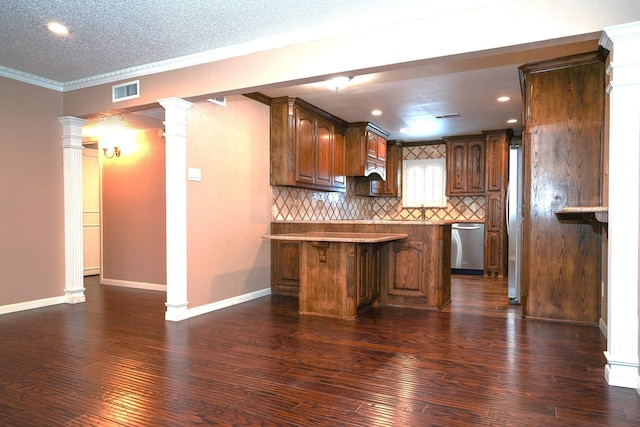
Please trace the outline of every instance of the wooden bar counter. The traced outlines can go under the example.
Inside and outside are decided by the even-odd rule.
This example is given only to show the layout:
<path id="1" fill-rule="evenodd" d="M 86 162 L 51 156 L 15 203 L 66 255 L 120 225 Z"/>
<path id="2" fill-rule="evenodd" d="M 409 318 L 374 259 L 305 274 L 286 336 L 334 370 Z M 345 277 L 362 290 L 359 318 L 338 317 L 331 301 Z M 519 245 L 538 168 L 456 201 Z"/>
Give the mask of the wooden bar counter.
<path id="1" fill-rule="evenodd" d="M 372 306 L 383 305 L 406 306 L 433 309 L 441 309 L 451 301 L 450 264 L 450 252 L 451 226 L 449 222 L 439 221 L 395 221 L 341 220 L 337 221 L 284 221 L 272 222 L 270 235 L 263 237 L 271 239 L 271 280 L 272 294 L 299 296 L 299 307 L 301 313 L 340 318 L 355 318 L 358 312 Z"/>
<path id="2" fill-rule="evenodd" d="M 264 238 L 285 241 L 297 241 L 300 245 L 300 275 L 299 308 L 301 314 L 311 314 L 323 316 L 352 319 L 357 316 L 358 309 L 368 304 L 378 304 L 380 295 L 381 269 L 381 250 L 385 244 L 392 241 L 406 239 L 409 234 L 387 233 L 340 232 L 325 232 L 321 231 L 270 235 Z"/>

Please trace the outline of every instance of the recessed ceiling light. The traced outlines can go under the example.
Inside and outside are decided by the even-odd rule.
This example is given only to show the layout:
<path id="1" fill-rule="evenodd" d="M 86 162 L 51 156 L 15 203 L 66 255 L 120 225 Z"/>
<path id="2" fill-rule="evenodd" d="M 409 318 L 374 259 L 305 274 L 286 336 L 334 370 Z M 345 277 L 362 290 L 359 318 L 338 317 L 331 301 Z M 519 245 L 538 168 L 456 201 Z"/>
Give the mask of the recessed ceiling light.
<path id="1" fill-rule="evenodd" d="M 55 22 L 51 22 L 47 24 L 47 26 L 48 30 L 56 34 L 61 35 L 67 35 L 69 34 L 69 30 L 65 25 Z"/>
<path id="2" fill-rule="evenodd" d="M 511 124 L 516 123 L 519 121 L 516 119 L 510 119 L 506 121 L 508 122 L 507 123 Z"/>
<path id="3" fill-rule="evenodd" d="M 497 97 L 497 101 L 502 102 L 506 102 L 510 100 L 511 98 L 508 96 L 502 96 L 498 98 Z"/>
<path id="4" fill-rule="evenodd" d="M 371 113 L 374 116 L 380 116 L 382 113 L 382 111 L 378 109 L 374 109 L 376 110 L 372 110 Z"/>
<path id="5" fill-rule="evenodd" d="M 403 128 L 399 129 L 399 132 L 402 133 L 409 133 L 410 131 L 410 129 L 408 128 Z"/>

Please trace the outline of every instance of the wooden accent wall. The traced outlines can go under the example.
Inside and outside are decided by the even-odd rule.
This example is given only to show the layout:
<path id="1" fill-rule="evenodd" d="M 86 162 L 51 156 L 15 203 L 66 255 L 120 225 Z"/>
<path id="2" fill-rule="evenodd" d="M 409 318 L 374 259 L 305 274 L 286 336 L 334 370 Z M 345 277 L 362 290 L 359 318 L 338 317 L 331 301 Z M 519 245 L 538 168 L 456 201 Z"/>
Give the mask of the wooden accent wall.
<path id="1" fill-rule="evenodd" d="M 601 228 L 599 224 L 586 221 L 580 216 L 558 216 L 554 211 L 567 206 L 596 206 L 601 204 L 602 154 L 604 110 L 604 56 L 598 52 L 525 65 L 520 68 L 525 96 L 523 142 L 524 154 L 524 198 L 522 294 L 523 316 L 594 324 L 598 323 L 601 270 Z"/>

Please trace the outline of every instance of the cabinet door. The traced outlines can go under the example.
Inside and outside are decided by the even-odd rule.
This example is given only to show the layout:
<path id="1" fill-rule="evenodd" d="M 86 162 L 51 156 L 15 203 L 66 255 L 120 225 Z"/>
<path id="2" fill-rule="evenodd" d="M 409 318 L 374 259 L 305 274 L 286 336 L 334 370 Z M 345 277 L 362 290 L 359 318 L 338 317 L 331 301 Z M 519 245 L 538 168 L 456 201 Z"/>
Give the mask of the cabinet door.
<path id="1" fill-rule="evenodd" d="M 382 253 L 380 245 L 371 245 L 370 265 L 369 269 L 371 273 L 369 285 L 370 291 L 370 297 L 372 301 L 378 298 L 380 294 L 381 284 L 381 265 Z"/>
<path id="2" fill-rule="evenodd" d="M 378 156 L 378 135 L 372 132 L 368 131 L 366 133 L 367 142 L 366 146 L 367 150 L 367 156 L 377 160 Z"/>
<path id="3" fill-rule="evenodd" d="M 503 234 L 498 232 L 487 232 L 485 240 L 485 264 L 484 268 L 486 273 L 503 272 Z"/>
<path id="4" fill-rule="evenodd" d="M 380 294 L 381 255 L 381 249 L 379 245 L 371 244 L 360 244 L 358 247 L 358 269 L 356 282 L 357 284 L 357 299 L 356 304 L 359 306 L 376 300 Z"/>
<path id="5" fill-rule="evenodd" d="M 393 256 L 391 268 L 392 270 L 391 281 L 388 292 L 392 295 L 426 297 L 426 292 L 425 276 L 423 263 L 424 251 L 424 242 L 414 241 L 404 242 L 393 242 Z"/>
<path id="6" fill-rule="evenodd" d="M 485 166 L 485 162 L 484 143 L 479 141 L 477 142 L 470 142 L 468 148 L 468 159 L 467 182 L 467 192 L 472 193 L 483 193 L 484 191 L 485 178 L 484 174 Z"/>
<path id="7" fill-rule="evenodd" d="M 486 197 L 486 203 L 485 226 L 487 231 L 502 232 L 505 222 L 505 212 L 504 199 L 501 194 L 497 193 L 495 194 L 489 193 Z"/>
<path id="8" fill-rule="evenodd" d="M 359 306 L 368 302 L 370 298 L 369 276 L 370 276 L 368 267 L 370 254 L 370 246 L 365 244 L 360 244 L 358 247 L 358 254 L 357 261 L 358 259 L 357 284 L 357 299 L 356 304 Z"/>
<path id="9" fill-rule="evenodd" d="M 302 109 L 295 108 L 295 138 L 296 160 L 296 182 L 306 184 L 313 184 L 315 181 L 314 171 L 315 167 L 315 163 L 314 159 L 315 155 L 314 130 L 315 125 L 314 116 Z"/>
<path id="10" fill-rule="evenodd" d="M 401 177 L 401 169 L 400 165 L 402 156 L 401 149 L 403 148 L 393 145 L 387 148 L 386 171 L 386 179 L 383 186 L 382 195 L 389 197 L 399 197 L 400 195 L 399 189 L 401 188 L 400 175 Z"/>
<path id="11" fill-rule="evenodd" d="M 333 152 L 333 126 L 328 122 L 321 119 L 317 119 L 316 136 L 316 162 L 315 179 L 314 183 L 326 186 L 333 186 L 333 173 L 332 168 L 333 164 L 332 160 Z"/>
<path id="12" fill-rule="evenodd" d="M 452 195 L 456 194 L 465 193 L 467 190 L 467 169 L 468 159 L 467 152 L 468 146 L 466 142 L 452 142 L 447 144 L 447 153 L 446 157 L 447 171 L 447 183 L 448 193 Z"/>
<path id="13" fill-rule="evenodd" d="M 485 154 L 486 158 L 486 168 L 485 172 L 486 180 L 486 191 L 490 192 L 494 191 L 496 192 L 504 190 L 506 186 L 508 170 L 508 140 L 506 134 L 500 134 L 498 135 L 491 135 L 487 138 Z"/>
<path id="14" fill-rule="evenodd" d="M 299 242 L 274 240 L 271 245 L 272 255 L 272 292 L 297 295 L 299 291 L 300 273 L 300 246 Z"/>
<path id="15" fill-rule="evenodd" d="M 381 161 L 386 161 L 387 155 L 387 145 L 386 140 L 382 137 L 378 135 L 376 135 L 377 139 L 377 147 L 376 151 L 377 155 L 377 159 Z"/>
<path id="16" fill-rule="evenodd" d="M 343 133 L 335 132 L 334 130 L 333 149 L 333 154 L 332 159 L 333 165 L 332 169 L 333 177 L 333 187 L 345 189 L 346 187 L 345 153 L 345 137 Z"/>

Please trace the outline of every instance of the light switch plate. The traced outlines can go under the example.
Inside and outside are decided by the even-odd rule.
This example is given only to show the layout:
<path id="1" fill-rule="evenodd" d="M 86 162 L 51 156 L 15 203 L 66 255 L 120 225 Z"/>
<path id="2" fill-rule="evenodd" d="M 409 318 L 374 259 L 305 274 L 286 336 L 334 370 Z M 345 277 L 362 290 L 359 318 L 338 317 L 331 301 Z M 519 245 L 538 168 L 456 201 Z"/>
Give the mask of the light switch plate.
<path id="1" fill-rule="evenodd" d="M 188 168 L 188 179 L 189 181 L 193 181 L 200 182 L 201 180 L 201 169 L 199 168 L 190 168 L 192 167 Z"/>

